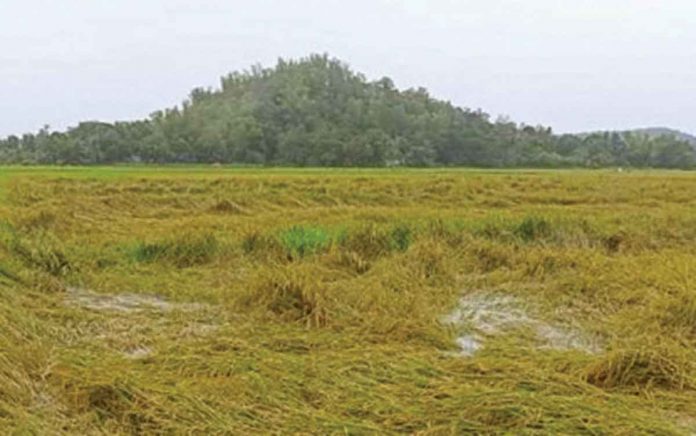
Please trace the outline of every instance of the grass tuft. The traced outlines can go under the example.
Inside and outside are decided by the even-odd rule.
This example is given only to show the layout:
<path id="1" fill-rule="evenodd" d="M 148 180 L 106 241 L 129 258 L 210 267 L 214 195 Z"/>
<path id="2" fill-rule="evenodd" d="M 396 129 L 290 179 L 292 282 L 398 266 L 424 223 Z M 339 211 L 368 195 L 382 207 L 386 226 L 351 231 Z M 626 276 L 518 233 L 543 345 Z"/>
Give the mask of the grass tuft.
<path id="1" fill-rule="evenodd" d="M 133 255 L 136 261 L 148 263 L 151 262 L 161 262 L 170 263 L 182 268 L 205 264 L 211 262 L 220 249 L 220 244 L 214 235 L 209 233 L 199 234 L 194 234 L 190 233 L 179 237 L 151 243 L 141 242 L 135 248 Z"/>
<path id="2" fill-rule="evenodd" d="M 534 216 L 530 216 L 522 220 L 514 230 L 513 233 L 524 242 L 529 242 L 536 241 L 548 238 L 552 235 L 553 226 L 548 220 L 542 217 Z"/>
<path id="3" fill-rule="evenodd" d="M 413 231 L 408 225 L 404 224 L 398 224 L 393 227 L 390 232 L 390 244 L 392 248 L 397 251 L 406 251 L 412 243 L 413 237 Z"/>
<path id="4" fill-rule="evenodd" d="M 298 259 L 327 250 L 332 245 L 332 239 L 328 232 L 321 228 L 305 226 L 294 226 L 282 232 L 281 231 L 279 238 L 285 249 L 289 258 L 294 259 Z"/>

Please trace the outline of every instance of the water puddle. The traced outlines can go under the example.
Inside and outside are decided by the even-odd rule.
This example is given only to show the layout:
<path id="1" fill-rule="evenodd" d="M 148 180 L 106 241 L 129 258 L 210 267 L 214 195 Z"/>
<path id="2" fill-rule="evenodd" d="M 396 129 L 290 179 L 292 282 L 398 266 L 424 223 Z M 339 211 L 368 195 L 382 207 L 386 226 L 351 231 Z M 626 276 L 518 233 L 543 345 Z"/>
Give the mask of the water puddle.
<path id="1" fill-rule="evenodd" d="M 140 360 L 148 358 L 152 355 L 152 350 L 147 347 L 135 347 L 137 348 L 130 349 L 123 353 L 126 358 L 132 360 Z"/>
<path id="2" fill-rule="evenodd" d="M 454 311 L 443 319 L 444 323 L 456 326 L 462 333 L 456 341 L 460 349 L 460 355 L 470 357 L 477 353 L 484 345 L 486 339 L 494 336 L 514 333 L 514 330 L 527 327 L 532 330 L 540 344 L 537 349 L 576 350 L 594 354 L 602 350 L 595 340 L 580 330 L 571 326 L 558 323 L 552 323 L 536 318 L 523 304 L 519 299 L 509 295 L 477 292 L 463 297 Z"/>
<path id="3" fill-rule="evenodd" d="M 158 311 L 163 312 L 175 310 L 187 310 L 187 311 L 204 309 L 207 305 L 192 303 L 172 303 L 167 301 L 160 297 L 150 295 L 129 293 L 117 294 L 99 294 L 88 290 L 77 288 L 67 288 L 66 302 L 72 305 L 96 311 L 113 311 L 129 313 L 148 311 Z"/>

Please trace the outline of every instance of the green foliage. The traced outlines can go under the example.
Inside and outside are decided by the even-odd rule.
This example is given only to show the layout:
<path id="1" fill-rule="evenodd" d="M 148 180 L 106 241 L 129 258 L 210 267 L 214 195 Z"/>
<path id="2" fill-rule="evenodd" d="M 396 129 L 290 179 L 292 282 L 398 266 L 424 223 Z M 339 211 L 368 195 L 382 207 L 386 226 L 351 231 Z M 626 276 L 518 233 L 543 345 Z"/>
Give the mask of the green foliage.
<path id="1" fill-rule="evenodd" d="M 603 132 L 580 136 L 568 135 L 556 136 L 548 127 L 519 125 L 503 118 L 491 122 L 488 114 L 459 107 L 431 97 L 424 88 L 399 90 L 388 77 L 371 82 L 341 62 L 326 55 L 313 55 L 296 61 L 280 60 L 274 68 L 254 68 L 246 72 L 236 72 L 223 77 L 219 89 L 194 89 L 182 105 L 154 113 L 149 119 L 131 122 L 83 122 L 65 132 L 52 132 L 46 127 L 36 133 L 0 139 L 0 163 L 107 164 L 121 162 L 180 163 L 231 163 L 304 166 L 428 166 L 457 165 L 491 167 L 597 167 L 616 166 L 690 168 L 696 167 L 696 149 L 684 139 L 668 134 L 652 135 L 642 132 Z M 241 210 L 233 204 L 221 203 L 218 208 L 237 213 Z"/>
<path id="2" fill-rule="evenodd" d="M 381 226 L 371 223 L 359 227 L 348 230 L 343 236 L 340 241 L 341 246 L 347 250 L 358 254 L 365 259 L 373 259 L 390 253 L 396 251 L 406 251 L 412 243 L 414 233 L 411 227 L 406 224 L 401 223 L 390 226 Z"/>
<path id="3" fill-rule="evenodd" d="M 289 229 L 284 231 L 280 235 L 280 239 L 287 252 L 289 257 L 294 258 L 300 258 L 328 249 L 332 242 L 332 237 L 323 229 L 317 227 L 303 226 L 294 226 Z"/>
<path id="4" fill-rule="evenodd" d="M 159 261 L 172 263 L 179 267 L 189 267 L 204 264 L 210 262 L 219 250 L 219 244 L 214 235 L 206 233 L 207 234 L 187 234 L 173 239 L 169 239 L 151 243 L 143 242 L 138 243 L 134 250 L 133 254 L 136 261 L 141 262 L 154 262 Z"/>
<path id="5" fill-rule="evenodd" d="M 525 242 L 529 242 L 547 238 L 552 234 L 552 225 L 545 218 L 532 216 L 530 217 L 526 217 L 514 230 L 514 234 Z"/>
<path id="6" fill-rule="evenodd" d="M 410 227 L 404 224 L 400 224 L 395 226 L 391 230 L 391 243 L 394 250 L 401 251 L 406 251 L 411 244 L 412 240 L 412 231 Z"/>

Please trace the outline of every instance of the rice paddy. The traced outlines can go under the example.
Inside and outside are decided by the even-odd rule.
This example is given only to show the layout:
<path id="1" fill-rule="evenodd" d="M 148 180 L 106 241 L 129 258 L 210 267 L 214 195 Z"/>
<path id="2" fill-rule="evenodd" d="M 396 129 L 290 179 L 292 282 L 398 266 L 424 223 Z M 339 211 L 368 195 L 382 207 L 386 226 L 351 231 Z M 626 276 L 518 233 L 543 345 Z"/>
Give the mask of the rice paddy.
<path id="1" fill-rule="evenodd" d="M 317 434 L 696 434 L 696 174 L 685 172 L 411 170 L 313 170 L 184 167 L 48 168 L 4 167 L 0 169 L 0 430 L 18 434 L 263 434 L 292 433 Z"/>

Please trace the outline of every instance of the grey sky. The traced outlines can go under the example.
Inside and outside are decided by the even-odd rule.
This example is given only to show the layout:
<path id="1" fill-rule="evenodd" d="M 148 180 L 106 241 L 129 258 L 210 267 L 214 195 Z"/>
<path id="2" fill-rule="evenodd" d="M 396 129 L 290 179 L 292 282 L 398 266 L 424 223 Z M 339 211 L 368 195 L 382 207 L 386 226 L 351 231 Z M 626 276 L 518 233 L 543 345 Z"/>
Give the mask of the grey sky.
<path id="1" fill-rule="evenodd" d="M 558 132 L 665 125 L 696 133 L 696 2 L 692 0 L 459 0 L 305 0 L 301 1 L 143 0 L 0 0 L 0 136 L 36 130 L 44 124 L 61 129 L 85 119 L 112 120 L 142 118 L 152 111 L 179 103 L 194 86 L 217 86 L 219 76 L 258 63 L 271 66 L 278 57 L 299 57 L 314 52 L 329 52 L 372 78 L 391 76 L 400 87 L 425 86 L 433 95 L 470 108 L 481 108 L 493 115 L 504 114 L 521 123 L 551 125 Z"/>

